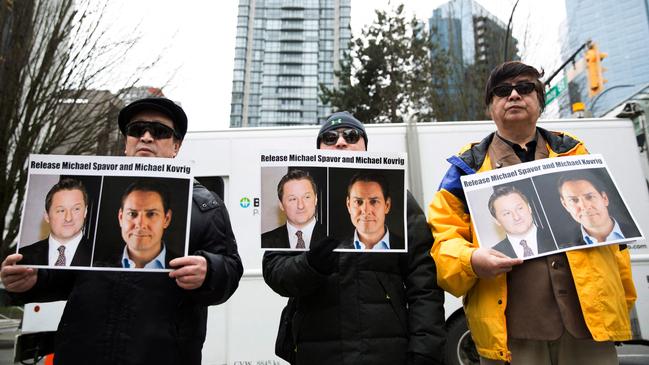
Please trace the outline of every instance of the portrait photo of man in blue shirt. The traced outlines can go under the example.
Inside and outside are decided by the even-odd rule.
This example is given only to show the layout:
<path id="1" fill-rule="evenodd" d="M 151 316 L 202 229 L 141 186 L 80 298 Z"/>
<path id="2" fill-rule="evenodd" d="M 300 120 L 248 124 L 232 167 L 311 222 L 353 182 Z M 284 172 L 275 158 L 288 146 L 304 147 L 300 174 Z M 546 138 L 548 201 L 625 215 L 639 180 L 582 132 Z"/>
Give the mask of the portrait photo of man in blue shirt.
<path id="1" fill-rule="evenodd" d="M 160 186 L 154 183 L 136 182 L 128 187 L 122 197 L 118 217 L 122 238 L 126 244 L 124 248 L 121 260 L 121 266 L 125 268 L 139 268 L 162 269 L 166 268 L 166 250 L 163 240 L 164 231 L 169 227 L 172 217 L 172 211 L 169 205 L 169 199 L 165 190 Z"/>
<path id="2" fill-rule="evenodd" d="M 633 225 L 622 220 L 617 220 L 609 213 L 611 197 L 602 183 L 587 174 L 572 173 L 560 177 L 557 182 L 557 186 L 562 206 L 580 226 L 579 231 L 575 233 L 572 242 L 567 246 L 593 244 L 619 240 L 636 236 L 638 231 Z"/>
<path id="3" fill-rule="evenodd" d="M 346 206 L 355 229 L 351 242 L 344 242 L 342 248 L 352 248 L 358 250 L 381 250 L 404 249 L 403 238 L 391 233 L 386 224 L 386 216 L 391 212 L 392 202 L 387 179 L 380 174 L 372 172 L 359 172 L 352 177 L 347 188 Z"/>

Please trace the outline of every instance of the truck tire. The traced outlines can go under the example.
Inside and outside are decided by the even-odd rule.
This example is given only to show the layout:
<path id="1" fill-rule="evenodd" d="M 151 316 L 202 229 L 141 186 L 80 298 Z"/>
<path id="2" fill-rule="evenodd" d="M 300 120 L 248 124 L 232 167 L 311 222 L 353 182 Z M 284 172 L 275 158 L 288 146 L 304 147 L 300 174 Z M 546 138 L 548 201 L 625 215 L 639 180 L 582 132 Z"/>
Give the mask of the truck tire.
<path id="1" fill-rule="evenodd" d="M 465 316 L 462 313 L 450 320 L 447 324 L 446 363 L 448 365 L 470 365 L 479 364 L 479 356 L 476 349 L 468 328 Z"/>

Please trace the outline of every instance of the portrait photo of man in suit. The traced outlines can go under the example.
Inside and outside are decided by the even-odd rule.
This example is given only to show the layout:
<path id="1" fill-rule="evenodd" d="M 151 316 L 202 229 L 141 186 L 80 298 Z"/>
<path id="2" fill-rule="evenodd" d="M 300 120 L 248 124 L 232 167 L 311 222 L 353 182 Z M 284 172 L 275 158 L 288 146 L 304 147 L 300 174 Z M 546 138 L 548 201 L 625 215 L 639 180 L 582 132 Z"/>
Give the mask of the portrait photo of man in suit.
<path id="1" fill-rule="evenodd" d="M 43 217 L 50 227 L 49 237 L 30 245 L 19 248 L 19 253 L 24 256 L 20 263 L 27 265 L 44 265 L 61 267 L 80 266 L 89 266 L 92 252 L 92 244 L 83 236 L 83 228 L 87 214 L 88 200 L 88 194 L 82 182 L 71 178 L 63 178 L 48 191 L 45 201 L 45 211 Z"/>
<path id="2" fill-rule="evenodd" d="M 279 201 L 279 209 L 286 214 L 286 223 L 270 231 L 263 233 L 261 238 L 262 248 L 271 248 L 305 250 L 309 249 L 311 242 L 315 242 L 326 236 L 316 218 L 316 207 L 318 203 L 317 192 L 317 186 L 312 176 L 300 169 L 292 169 L 281 178 L 277 186 L 277 194 Z"/>
<path id="3" fill-rule="evenodd" d="M 127 187 L 121 199 L 121 206 L 118 213 L 118 218 L 122 238 L 125 243 L 121 257 L 120 266 L 124 268 L 139 268 L 162 269 L 167 268 L 169 259 L 176 256 L 170 254 L 163 240 L 164 233 L 171 223 L 172 217 L 172 211 L 170 206 L 168 192 L 158 183 L 147 181 L 136 181 Z"/>
<path id="4" fill-rule="evenodd" d="M 557 181 L 557 187 L 562 205 L 575 222 L 579 223 L 579 228 L 572 236 L 572 241 L 564 245 L 567 247 L 605 242 L 640 236 L 639 231 L 634 225 L 623 220 L 616 220 L 609 212 L 611 197 L 603 183 L 589 174 L 577 171 L 563 174 Z"/>
<path id="5" fill-rule="evenodd" d="M 512 258 L 521 258 L 532 257 L 546 252 L 558 250 L 551 235 L 546 229 L 538 228 L 534 221 L 530 204 L 528 198 L 519 190 L 515 187 L 510 185 L 501 186 L 494 187 L 494 190 L 488 201 L 488 208 L 496 224 L 505 231 L 506 237 L 494 246 L 492 248 Z"/>
<path id="6" fill-rule="evenodd" d="M 386 224 L 386 216 L 390 213 L 392 204 L 388 181 L 383 175 L 375 172 L 359 172 L 352 176 L 347 188 L 346 206 L 352 223 L 355 228 L 353 238 L 344 240 L 340 248 L 363 250 L 381 250 L 404 249 L 404 239 L 390 232 Z"/>

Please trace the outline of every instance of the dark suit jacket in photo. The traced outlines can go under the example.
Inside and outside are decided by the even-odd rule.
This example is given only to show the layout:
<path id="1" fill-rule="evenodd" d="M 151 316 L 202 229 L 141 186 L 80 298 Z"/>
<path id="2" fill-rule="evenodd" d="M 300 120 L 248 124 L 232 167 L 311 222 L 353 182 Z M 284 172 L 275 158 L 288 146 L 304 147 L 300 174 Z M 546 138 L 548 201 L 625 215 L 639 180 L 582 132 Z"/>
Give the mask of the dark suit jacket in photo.
<path id="1" fill-rule="evenodd" d="M 573 234 L 570 242 L 562 243 L 560 242 L 558 243 L 560 248 L 568 248 L 587 244 L 583 238 L 581 229 L 581 225 L 579 225 L 576 230 Z M 632 237 L 641 236 L 636 226 L 633 224 L 622 221 L 616 219 L 615 221 L 617 222 L 625 238 Z"/>
<path id="2" fill-rule="evenodd" d="M 20 248 L 18 253 L 23 254 L 23 259 L 18 263 L 28 265 L 48 265 L 49 237 L 30 245 Z M 90 242 L 83 237 L 78 246 L 70 266 L 84 266 L 89 267 L 92 253 L 92 246 Z"/>
<path id="3" fill-rule="evenodd" d="M 389 236 L 390 244 L 390 250 L 403 250 L 405 247 L 404 240 L 401 236 L 397 235 L 392 232 L 391 231 Z M 355 249 L 353 236 L 343 240 L 341 244 L 338 247 L 342 249 Z"/>
<path id="4" fill-rule="evenodd" d="M 288 230 L 286 224 L 278 227 L 271 231 L 266 232 L 262 234 L 261 241 L 262 248 L 279 248 L 290 249 L 290 243 L 288 235 Z M 322 239 L 326 236 L 325 231 L 321 224 L 316 221 L 311 237 L 311 242 L 316 242 Z M 304 243 L 308 246 L 310 243 L 306 242 Z"/>
<path id="5" fill-rule="evenodd" d="M 557 246 L 556 246 L 552 237 L 549 231 L 545 229 L 541 229 L 537 227 L 537 242 L 538 254 L 541 254 L 557 250 Z M 511 258 L 517 258 L 516 252 L 513 248 L 511 243 L 507 237 L 506 237 L 492 248 L 506 255 Z"/>

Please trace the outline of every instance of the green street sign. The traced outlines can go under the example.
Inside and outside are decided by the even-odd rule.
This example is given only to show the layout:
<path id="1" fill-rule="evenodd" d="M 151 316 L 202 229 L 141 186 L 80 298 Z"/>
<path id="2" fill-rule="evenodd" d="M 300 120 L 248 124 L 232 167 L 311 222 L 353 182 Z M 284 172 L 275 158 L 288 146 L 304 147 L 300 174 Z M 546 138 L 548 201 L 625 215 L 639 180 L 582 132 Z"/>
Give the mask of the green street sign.
<path id="1" fill-rule="evenodd" d="M 546 100 L 545 104 L 546 106 L 556 99 L 559 95 L 563 94 L 568 87 L 567 88 L 568 83 L 566 78 L 564 77 L 563 77 L 560 82 L 550 88 L 546 93 Z"/>

